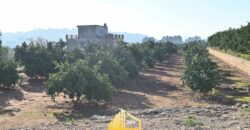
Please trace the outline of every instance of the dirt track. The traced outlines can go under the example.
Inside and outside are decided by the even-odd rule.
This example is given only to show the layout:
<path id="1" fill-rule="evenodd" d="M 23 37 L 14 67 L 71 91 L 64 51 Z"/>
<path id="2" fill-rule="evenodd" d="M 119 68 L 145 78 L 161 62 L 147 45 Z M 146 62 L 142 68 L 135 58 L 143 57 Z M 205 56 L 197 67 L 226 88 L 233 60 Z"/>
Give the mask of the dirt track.
<path id="1" fill-rule="evenodd" d="M 140 78 L 130 85 L 124 89 L 113 98 L 112 103 L 114 106 L 118 106 L 122 108 L 131 109 L 129 108 L 137 109 L 135 108 L 142 109 L 148 108 L 167 107 L 190 106 L 195 106 L 206 105 L 205 103 L 194 101 L 193 100 L 194 93 L 188 88 L 183 86 L 181 79 L 181 73 L 183 65 L 183 61 L 181 53 L 176 54 L 178 55 L 173 55 L 169 60 L 161 63 L 157 63 L 154 68 L 146 71 L 142 72 Z"/>

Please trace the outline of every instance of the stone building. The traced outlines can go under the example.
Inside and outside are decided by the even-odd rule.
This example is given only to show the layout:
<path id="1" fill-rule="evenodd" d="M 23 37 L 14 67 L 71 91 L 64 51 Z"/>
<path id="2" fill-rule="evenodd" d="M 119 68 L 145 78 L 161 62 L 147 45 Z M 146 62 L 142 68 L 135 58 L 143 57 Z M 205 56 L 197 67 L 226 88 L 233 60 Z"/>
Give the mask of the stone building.
<path id="1" fill-rule="evenodd" d="M 114 34 L 108 32 L 108 29 L 107 24 L 102 25 L 104 26 L 98 25 L 79 25 L 77 26 L 78 30 L 78 35 L 66 35 L 67 49 L 72 50 L 76 48 L 81 48 L 86 43 L 92 43 L 107 44 L 111 44 L 115 43 L 119 41 L 123 41 L 124 39 L 124 35 Z"/>

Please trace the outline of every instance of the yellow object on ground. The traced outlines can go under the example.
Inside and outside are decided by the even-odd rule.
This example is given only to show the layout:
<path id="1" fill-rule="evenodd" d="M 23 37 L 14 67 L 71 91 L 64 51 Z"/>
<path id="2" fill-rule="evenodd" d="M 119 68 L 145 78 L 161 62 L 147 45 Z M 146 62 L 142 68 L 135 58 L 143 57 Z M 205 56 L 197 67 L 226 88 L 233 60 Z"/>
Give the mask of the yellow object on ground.
<path id="1" fill-rule="evenodd" d="M 142 125 L 141 120 L 137 118 L 123 110 L 121 110 L 113 119 L 108 125 L 108 130 L 140 130 L 142 129 Z"/>

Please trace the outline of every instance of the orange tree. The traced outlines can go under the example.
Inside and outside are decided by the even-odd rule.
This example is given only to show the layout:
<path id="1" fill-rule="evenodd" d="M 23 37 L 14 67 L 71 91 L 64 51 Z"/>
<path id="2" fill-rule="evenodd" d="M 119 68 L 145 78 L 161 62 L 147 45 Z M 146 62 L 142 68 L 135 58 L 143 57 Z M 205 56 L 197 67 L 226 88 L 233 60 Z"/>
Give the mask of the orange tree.
<path id="1" fill-rule="evenodd" d="M 206 93 L 216 86 L 217 81 L 218 77 L 218 71 L 216 63 L 210 60 L 208 56 L 208 52 L 205 46 L 199 43 L 195 42 L 185 45 L 187 46 L 184 49 L 184 57 L 185 67 L 183 73 L 182 78 L 184 81 L 192 90 L 201 92 L 205 94 Z"/>

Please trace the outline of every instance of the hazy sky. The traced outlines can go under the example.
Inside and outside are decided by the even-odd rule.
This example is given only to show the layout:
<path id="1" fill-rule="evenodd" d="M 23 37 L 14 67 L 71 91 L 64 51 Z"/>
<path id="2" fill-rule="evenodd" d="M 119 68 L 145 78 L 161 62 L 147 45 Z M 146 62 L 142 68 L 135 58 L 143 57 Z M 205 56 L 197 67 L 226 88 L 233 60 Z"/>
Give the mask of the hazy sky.
<path id="1" fill-rule="evenodd" d="M 109 30 L 113 31 L 122 32 L 140 33 L 145 34 L 159 38 L 165 35 L 174 35 L 179 34 L 184 36 L 190 36 L 199 35 L 204 38 L 212 34 L 217 31 L 227 29 L 230 27 L 240 27 L 240 25 L 246 25 L 249 20 L 250 22 L 250 0 L 88 0 L 90 1 L 84 0 L 0 0 L 0 29 L 4 32 L 29 31 L 36 28 L 73 28 L 80 24 L 102 24 L 105 22 L 108 24 Z"/>

